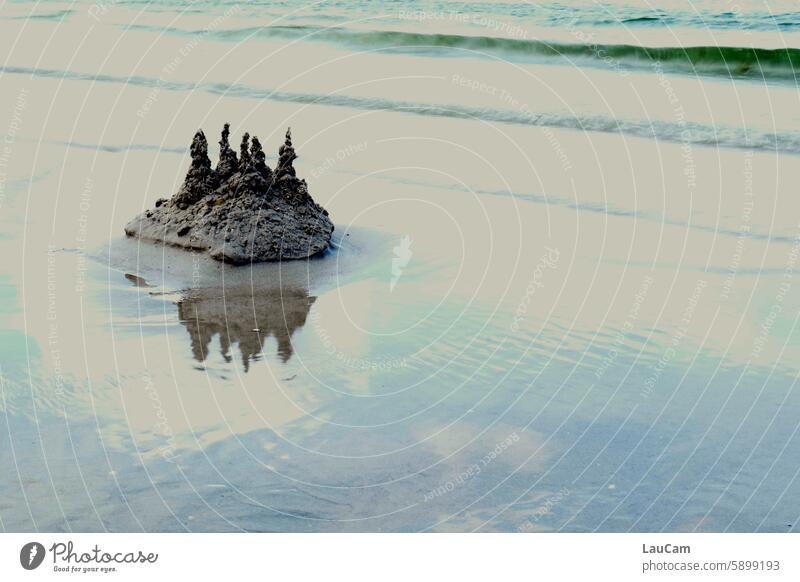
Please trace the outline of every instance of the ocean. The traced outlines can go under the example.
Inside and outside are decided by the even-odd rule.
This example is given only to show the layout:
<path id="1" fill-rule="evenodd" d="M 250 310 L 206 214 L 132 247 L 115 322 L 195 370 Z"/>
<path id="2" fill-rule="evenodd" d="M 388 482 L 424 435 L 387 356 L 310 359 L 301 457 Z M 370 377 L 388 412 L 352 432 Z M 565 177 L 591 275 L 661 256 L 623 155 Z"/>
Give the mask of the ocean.
<path id="1" fill-rule="evenodd" d="M 0 449 L 0 529 L 13 532 L 422 531 L 535 532 L 794 531 L 800 518 L 799 351 L 800 145 L 800 14 L 796 2 L 747 0 L 556 2 L 314 2 L 124 0 L 59 2 L 19 0 L 0 7 Z M 230 267 L 202 255 L 125 238 L 124 223 L 178 189 L 188 168 L 191 137 L 202 127 L 213 147 L 226 121 L 236 141 L 245 131 L 258 136 L 273 167 L 287 127 L 292 129 L 299 175 L 336 224 L 332 249 L 308 261 Z"/>

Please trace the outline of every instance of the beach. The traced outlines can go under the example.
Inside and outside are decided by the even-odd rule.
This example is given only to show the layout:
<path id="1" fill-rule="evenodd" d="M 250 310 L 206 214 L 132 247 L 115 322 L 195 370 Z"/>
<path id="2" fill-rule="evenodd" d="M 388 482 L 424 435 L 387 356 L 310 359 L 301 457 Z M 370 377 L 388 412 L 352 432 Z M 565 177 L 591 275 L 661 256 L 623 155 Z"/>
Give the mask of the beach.
<path id="1" fill-rule="evenodd" d="M 255 532 L 420 531 L 541 532 L 788 532 L 798 527 L 800 309 L 799 114 L 794 64 L 800 64 L 800 21 L 791 6 L 697 2 L 523 5 L 447 2 L 422 7 L 393 3 L 140 2 L 18 2 L 0 8 L 0 254 L 0 527 L 5 531 Z M 245 130 L 258 135 L 272 166 L 289 125 L 299 157 L 294 167 L 335 223 L 332 249 L 309 260 L 233 267 L 195 253 L 125 237 L 125 223 L 180 187 L 188 167 L 190 137 L 203 128 L 215 163 L 217 133 L 227 121 L 236 144 Z M 723 47 L 691 53 L 681 47 Z"/>

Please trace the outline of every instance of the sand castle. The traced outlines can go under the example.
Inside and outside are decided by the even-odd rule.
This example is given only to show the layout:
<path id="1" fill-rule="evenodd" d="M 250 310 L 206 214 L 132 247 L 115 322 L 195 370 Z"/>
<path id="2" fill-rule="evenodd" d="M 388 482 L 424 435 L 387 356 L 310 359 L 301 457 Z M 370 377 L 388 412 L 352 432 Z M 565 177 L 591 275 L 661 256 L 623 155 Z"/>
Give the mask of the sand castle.
<path id="1" fill-rule="evenodd" d="M 221 135 L 219 159 L 215 170 L 208 156 L 208 144 L 202 129 L 196 133 L 191 145 L 191 164 L 182 187 L 171 199 L 157 199 L 155 206 L 133 219 L 124 228 L 128 236 L 206 252 L 215 259 L 234 264 L 267 261 L 302 259 L 321 253 L 329 247 L 334 226 L 327 212 L 311 198 L 305 181 L 297 178 L 292 162 L 298 157 L 292 145 L 290 129 L 286 133 L 285 142 L 280 148 L 276 167 L 273 171 L 266 163 L 266 157 L 258 138 L 243 134 L 238 157 L 229 144 L 230 127 L 226 123 Z"/>

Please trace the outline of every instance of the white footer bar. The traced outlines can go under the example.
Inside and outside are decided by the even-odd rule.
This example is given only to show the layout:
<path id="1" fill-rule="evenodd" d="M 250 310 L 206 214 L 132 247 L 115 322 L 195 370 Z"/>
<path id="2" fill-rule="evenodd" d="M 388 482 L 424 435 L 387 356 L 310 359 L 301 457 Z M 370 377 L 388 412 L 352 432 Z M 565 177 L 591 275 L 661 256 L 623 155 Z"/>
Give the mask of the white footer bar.
<path id="1" fill-rule="evenodd" d="M 401 581 L 430 580 L 615 580 L 674 580 L 767 581 L 800 580 L 800 537 L 789 534 L 4 534 L 0 536 L 0 580 L 97 579 L 120 581 L 192 580 L 218 579 L 222 582 L 256 579 L 295 580 Z"/>

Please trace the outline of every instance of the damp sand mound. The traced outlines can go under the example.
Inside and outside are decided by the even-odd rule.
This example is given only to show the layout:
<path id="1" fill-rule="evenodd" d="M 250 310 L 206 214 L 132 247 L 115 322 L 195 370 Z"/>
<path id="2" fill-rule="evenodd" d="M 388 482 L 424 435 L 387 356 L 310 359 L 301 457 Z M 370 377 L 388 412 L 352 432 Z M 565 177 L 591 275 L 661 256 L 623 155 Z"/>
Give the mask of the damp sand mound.
<path id="1" fill-rule="evenodd" d="M 208 144 L 202 129 L 196 133 L 191 145 L 191 164 L 181 189 L 171 199 L 159 199 L 153 208 L 136 217 L 124 227 L 128 236 L 208 253 L 214 259 L 234 264 L 269 261 L 303 259 L 319 254 L 328 248 L 334 228 L 327 211 L 315 202 L 310 195 L 305 180 L 297 178 L 293 163 L 297 156 L 291 142 L 291 131 L 287 130 L 285 142 L 280 148 L 277 166 L 273 171 L 266 163 L 266 158 L 258 138 L 244 134 L 238 155 L 229 145 L 229 125 L 225 124 L 221 138 L 218 164 L 214 170 L 208 155 Z"/>

